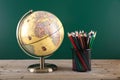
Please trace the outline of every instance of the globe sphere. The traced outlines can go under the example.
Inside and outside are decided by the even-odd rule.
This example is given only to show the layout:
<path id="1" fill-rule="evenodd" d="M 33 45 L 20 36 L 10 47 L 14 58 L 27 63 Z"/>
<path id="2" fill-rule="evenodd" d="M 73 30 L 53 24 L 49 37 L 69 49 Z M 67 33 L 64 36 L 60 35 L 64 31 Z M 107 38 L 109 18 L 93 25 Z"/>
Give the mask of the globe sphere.
<path id="1" fill-rule="evenodd" d="M 63 26 L 60 20 L 53 14 L 49 12 L 45 11 L 30 11 L 24 15 L 21 19 L 18 24 L 16 33 L 17 37 L 17 40 L 22 50 L 29 55 L 35 57 L 48 56 L 54 53 L 54 51 L 56 51 L 60 46 L 63 40 L 64 36 L 64 31 Z"/>

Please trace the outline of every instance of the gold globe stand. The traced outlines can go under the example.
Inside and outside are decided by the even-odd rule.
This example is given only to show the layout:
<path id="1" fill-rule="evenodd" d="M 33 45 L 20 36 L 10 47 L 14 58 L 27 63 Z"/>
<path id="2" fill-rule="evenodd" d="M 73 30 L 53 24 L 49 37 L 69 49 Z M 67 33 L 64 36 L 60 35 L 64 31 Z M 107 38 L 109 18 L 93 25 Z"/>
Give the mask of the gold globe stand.
<path id="1" fill-rule="evenodd" d="M 43 56 L 41 57 L 40 58 L 40 64 L 35 64 L 31 65 L 28 67 L 28 71 L 34 73 L 47 73 L 52 72 L 56 70 L 57 70 L 57 66 L 53 64 L 45 63 L 45 60 Z"/>

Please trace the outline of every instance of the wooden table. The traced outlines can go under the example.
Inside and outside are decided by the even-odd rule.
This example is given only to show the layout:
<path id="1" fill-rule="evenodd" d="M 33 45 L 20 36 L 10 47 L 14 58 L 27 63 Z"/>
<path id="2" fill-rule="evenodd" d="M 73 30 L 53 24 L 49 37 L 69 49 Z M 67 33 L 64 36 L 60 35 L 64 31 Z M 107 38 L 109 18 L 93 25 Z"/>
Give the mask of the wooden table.
<path id="1" fill-rule="evenodd" d="M 120 60 L 92 60 L 92 71 L 86 72 L 78 72 L 72 71 L 72 61 L 70 60 L 46 60 L 46 62 L 51 63 L 53 63 L 57 65 L 58 66 L 58 70 L 54 72 L 50 73 L 31 73 L 27 71 L 27 67 L 32 64 L 39 62 L 38 60 L 0 60 L 0 80 L 120 80 Z"/>

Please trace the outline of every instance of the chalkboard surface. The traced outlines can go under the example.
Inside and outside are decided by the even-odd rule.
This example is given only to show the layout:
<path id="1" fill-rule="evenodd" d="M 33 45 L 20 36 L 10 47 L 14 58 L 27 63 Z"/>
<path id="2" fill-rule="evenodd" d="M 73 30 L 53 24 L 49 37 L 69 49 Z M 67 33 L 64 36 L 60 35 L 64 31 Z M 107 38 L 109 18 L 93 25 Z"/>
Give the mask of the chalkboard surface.
<path id="1" fill-rule="evenodd" d="M 58 50 L 50 57 L 48 58 L 55 59 L 70 59 L 71 57 L 71 44 L 67 36 L 67 32 L 71 32 L 77 30 L 84 30 L 88 32 L 91 30 L 97 31 L 97 34 L 96 39 L 93 45 L 92 54 L 92 58 L 97 59 L 120 59 L 120 12 L 120 0 L 0 0 L 0 59 L 31 59 L 31 57 L 27 56 L 20 48 L 18 45 L 16 37 L 16 32 L 17 24 L 19 20 L 23 15 L 23 14 L 32 9 L 32 10 L 36 11 L 37 10 L 41 10 L 48 11 L 56 15 L 62 22 L 64 27 L 65 33 L 64 40 L 62 44 Z"/>

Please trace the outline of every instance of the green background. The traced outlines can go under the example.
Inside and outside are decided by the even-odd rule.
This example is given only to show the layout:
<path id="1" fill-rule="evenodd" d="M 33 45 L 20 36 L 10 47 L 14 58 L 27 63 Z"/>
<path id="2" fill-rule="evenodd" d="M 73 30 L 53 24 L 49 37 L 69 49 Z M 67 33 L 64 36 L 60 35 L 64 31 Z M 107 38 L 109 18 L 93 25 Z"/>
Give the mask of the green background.
<path id="1" fill-rule="evenodd" d="M 120 12 L 120 0 L 0 0 L 0 59 L 28 59 L 32 57 L 27 56 L 20 48 L 18 45 L 16 38 L 16 32 L 17 24 L 19 20 L 23 15 L 23 14 L 32 9 L 35 11 L 38 10 L 42 10 L 51 12 L 57 16 L 62 22 L 64 27 L 65 33 L 64 40 L 62 44 L 59 49 L 55 52 L 55 54 L 48 58 L 55 59 L 67 59 L 71 58 L 71 52 L 70 47 L 71 49 L 71 44 L 67 36 L 67 32 L 69 32 L 77 30 L 84 30 L 88 32 L 88 31 L 93 30 L 97 31 L 97 36 L 93 46 L 92 53 L 92 58 L 97 59 L 120 59 Z"/>

